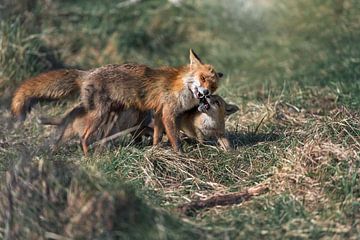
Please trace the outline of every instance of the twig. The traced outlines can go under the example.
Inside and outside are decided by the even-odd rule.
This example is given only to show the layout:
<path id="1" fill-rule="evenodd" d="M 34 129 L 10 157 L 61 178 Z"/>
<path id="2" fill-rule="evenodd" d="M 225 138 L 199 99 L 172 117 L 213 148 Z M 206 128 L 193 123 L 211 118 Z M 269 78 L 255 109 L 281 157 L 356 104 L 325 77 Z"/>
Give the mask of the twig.
<path id="1" fill-rule="evenodd" d="M 119 137 L 124 136 L 134 131 L 138 130 L 141 125 L 137 125 L 133 127 L 132 127 L 116 133 L 108 137 L 102 139 L 91 144 L 91 147 L 95 147 L 96 146 L 101 145 L 107 142 L 115 139 Z"/>
<path id="2" fill-rule="evenodd" d="M 267 115 L 264 115 L 263 117 L 257 126 L 254 132 L 254 134 L 256 134 L 260 126 L 263 122 Z"/>
<path id="3" fill-rule="evenodd" d="M 250 188 L 242 192 L 233 193 L 214 196 L 209 198 L 210 199 L 202 200 L 195 200 L 187 204 L 184 204 L 178 207 L 179 211 L 184 214 L 190 216 L 194 214 L 198 210 L 209 208 L 217 206 L 222 206 L 236 204 L 249 200 L 251 197 L 259 195 L 266 192 L 269 188 L 267 186 L 261 185 L 262 186 L 258 186 Z"/>
<path id="4" fill-rule="evenodd" d="M 300 109 L 294 105 L 293 105 L 289 103 L 285 102 L 285 104 L 289 107 L 293 108 L 295 111 L 299 113 L 300 111 Z"/>

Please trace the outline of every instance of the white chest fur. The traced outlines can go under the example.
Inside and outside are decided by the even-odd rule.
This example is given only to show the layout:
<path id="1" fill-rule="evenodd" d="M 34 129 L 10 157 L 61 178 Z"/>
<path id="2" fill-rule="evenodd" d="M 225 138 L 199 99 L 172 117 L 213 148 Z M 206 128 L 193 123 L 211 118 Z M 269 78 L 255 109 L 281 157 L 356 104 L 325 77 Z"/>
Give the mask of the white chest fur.
<path id="1" fill-rule="evenodd" d="M 199 100 L 194 96 L 194 91 L 197 87 L 197 81 L 189 74 L 183 78 L 184 89 L 178 94 L 178 101 L 180 102 L 180 106 L 179 111 L 182 112 L 190 109 L 199 104 Z"/>
<path id="2" fill-rule="evenodd" d="M 193 94 L 189 89 L 186 88 L 182 90 L 178 96 L 178 101 L 180 102 L 180 106 L 179 111 L 185 111 L 190 109 L 197 105 L 199 102 L 199 100 L 195 98 Z"/>

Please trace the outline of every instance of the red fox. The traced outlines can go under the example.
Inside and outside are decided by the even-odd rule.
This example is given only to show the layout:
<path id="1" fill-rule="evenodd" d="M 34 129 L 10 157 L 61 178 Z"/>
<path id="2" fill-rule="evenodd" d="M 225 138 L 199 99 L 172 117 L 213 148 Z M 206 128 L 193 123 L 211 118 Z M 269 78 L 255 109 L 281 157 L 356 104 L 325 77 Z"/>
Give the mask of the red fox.
<path id="1" fill-rule="evenodd" d="M 220 146 L 226 151 L 231 149 L 231 145 L 225 134 L 225 117 L 236 112 L 239 108 L 235 105 L 226 103 L 219 95 L 212 95 L 206 98 L 208 106 L 202 106 L 201 113 L 196 107 L 181 114 L 176 121 L 177 127 L 187 136 L 198 140 L 202 143 L 207 139 L 213 137 L 217 138 Z M 85 131 L 84 127 L 88 121 L 93 122 L 94 115 L 90 112 L 86 113 L 85 108 L 81 106 L 77 106 L 70 111 L 61 118 L 40 118 L 40 123 L 47 125 L 57 125 L 56 141 L 54 147 L 56 149 L 59 143 L 63 142 L 77 135 L 81 139 Z M 105 133 L 103 137 L 137 126 L 138 128 L 133 135 L 138 137 L 144 134 L 149 134 L 151 131 L 150 126 L 152 113 L 150 111 L 144 112 L 131 108 L 120 112 L 113 112 L 114 116 L 103 125 L 106 129 L 102 129 Z M 88 147 L 83 145 L 84 141 L 81 141 L 84 153 L 86 156 Z M 97 140 L 93 138 L 88 142 L 90 143 Z"/>
<path id="2" fill-rule="evenodd" d="M 12 112 L 21 120 L 25 119 L 26 114 L 34 100 L 41 98 L 55 99 L 64 97 L 75 91 L 80 90 L 81 101 L 87 111 L 94 111 L 94 121 L 87 124 L 84 132 L 83 141 L 88 141 L 89 137 L 99 128 L 103 116 L 111 112 L 111 105 L 117 105 L 125 109 L 134 108 L 143 111 L 154 110 L 154 129 L 153 144 L 159 144 L 164 127 L 166 133 L 173 148 L 176 152 L 180 151 L 179 132 L 175 124 L 175 119 L 183 112 L 190 109 L 199 104 L 199 99 L 205 96 L 210 95 L 217 89 L 219 80 L 223 73 L 217 73 L 211 65 L 203 64 L 198 56 L 190 49 L 190 64 L 182 67 L 171 67 L 151 68 L 145 65 L 133 64 L 109 65 L 87 71 L 71 70 L 62 70 L 43 74 L 24 82 L 16 91 L 12 103 Z"/>

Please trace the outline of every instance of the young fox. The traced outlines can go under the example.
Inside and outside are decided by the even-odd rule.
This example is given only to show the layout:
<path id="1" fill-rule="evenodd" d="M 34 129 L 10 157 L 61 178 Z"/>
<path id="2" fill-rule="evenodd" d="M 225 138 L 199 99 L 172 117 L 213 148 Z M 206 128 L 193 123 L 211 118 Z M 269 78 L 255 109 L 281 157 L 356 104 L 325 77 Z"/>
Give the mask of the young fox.
<path id="1" fill-rule="evenodd" d="M 176 122 L 179 129 L 183 132 L 189 137 L 197 139 L 201 144 L 205 140 L 211 138 L 216 138 L 220 146 L 226 151 L 231 149 L 231 145 L 229 140 L 225 134 L 225 117 L 230 115 L 234 113 L 240 109 L 235 105 L 226 103 L 223 98 L 217 95 L 213 95 L 206 97 L 209 106 L 207 110 L 199 111 L 195 108 L 187 111 L 179 116 Z"/>
<path id="2" fill-rule="evenodd" d="M 237 105 L 227 104 L 220 96 L 212 95 L 206 99 L 208 106 L 204 106 L 203 112 L 199 112 L 196 107 L 183 113 L 177 118 L 176 123 L 177 127 L 189 137 L 197 139 L 201 144 L 207 138 L 216 137 L 221 147 L 225 150 L 231 149 L 231 145 L 225 134 L 225 117 L 237 111 L 238 109 Z M 80 140 L 84 134 L 86 122 L 93 122 L 94 115 L 90 112 L 86 113 L 85 108 L 80 105 L 74 108 L 62 118 L 40 118 L 40 123 L 47 125 L 57 125 L 57 135 L 54 147 L 57 148 L 59 143 L 64 142 L 77 135 Z M 144 112 L 131 108 L 120 112 L 112 112 L 114 116 L 108 120 L 104 119 L 106 128 L 103 137 L 137 126 L 138 128 L 133 135 L 138 137 L 144 134 L 149 134 L 151 131 L 149 126 L 151 121 L 151 111 Z M 87 146 L 81 145 L 85 154 L 87 154 Z M 79 114 L 72 114 L 77 111 Z M 95 138 L 89 142 L 95 141 Z M 82 140 L 81 143 L 84 144 Z"/>
<path id="3" fill-rule="evenodd" d="M 171 67 L 151 68 L 145 65 L 134 64 L 110 65 L 87 71 L 71 70 L 63 70 L 42 74 L 23 83 L 16 91 L 12 101 L 12 112 L 21 120 L 25 119 L 26 114 L 34 100 L 41 98 L 55 99 L 64 97 L 75 91 L 80 91 L 81 99 L 83 105 L 87 111 L 94 111 L 95 116 L 92 122 L 88 122 L 85 128 L 83 139 L 86 143 L 92 134 L 96 132 L 102 123 L 102 116 L 110 113 L 111 105 L 116 104 L 126 109 L 135 108 L 141 111 L 154 110 L 154 129 L 153 144 L 159 144 L 163 127 L 175 152 L 180 151 L 179 132 L 174 120 L 183 112 L 190 109 L 199 104 L 199 99 L 212 93 L 216 90 L 222 73 L 217 73 L 211 65 L 203 64 L 198 56 L 190 49 L 190 64 L 182 67 Z"/>

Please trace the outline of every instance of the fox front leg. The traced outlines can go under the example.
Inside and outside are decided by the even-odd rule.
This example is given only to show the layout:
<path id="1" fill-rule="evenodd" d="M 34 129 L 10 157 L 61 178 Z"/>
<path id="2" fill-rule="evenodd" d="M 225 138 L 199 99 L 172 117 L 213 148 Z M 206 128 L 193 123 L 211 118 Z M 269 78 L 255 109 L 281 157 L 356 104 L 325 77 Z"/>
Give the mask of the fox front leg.
<path id="1" fill-rule="evenodd" d="M 153 145 L 158 145 L 162 139 L 164 129 L 160 113 L 155 113 L 154 116 L 154 122 L 153 139 Z"/>
<path id="2" fill-rule="evenodd" d="M 204 136 L 203 134 L 199 128 L 195 128 L 196 139 L 198 140 L 200 144 L 203 144 L 205 139 L 204 140 Z"/>
<path id="3" fill-rule="evenodd" d="M 180 143 L 179 138 L 179 130 L 177 129 L 175 121 L 176 117 L 174 113 L 167 108 L 164 108 L 163 111 L 162 118 L 163 126 L 165 127 L 165 131 L 172 146 L 175 152 L 180 153 L 182 152 Z"/>
<path id="4" fill-rule="evenodd" d="M 218 137 L 218 143 L 224 151 L 228 151 L 233 149 L 232 148 L 231 144 L 229 140 L 226 136 L 223 135 L 223 136 Z"/>

